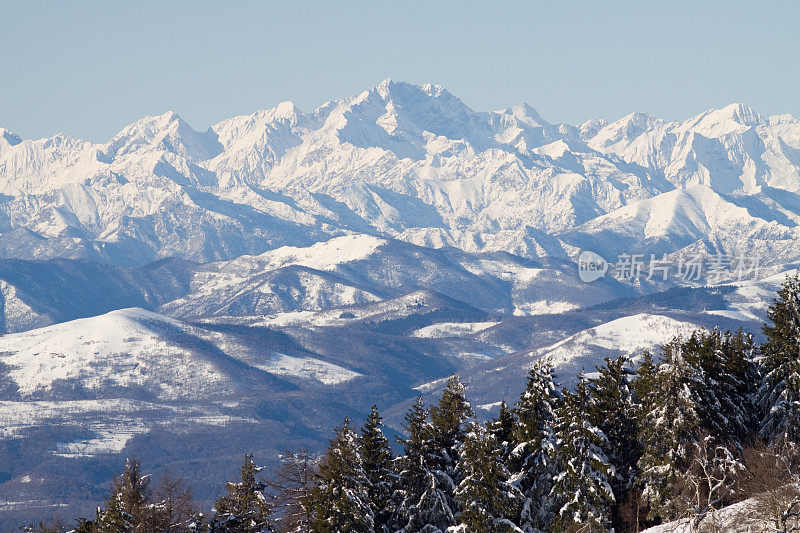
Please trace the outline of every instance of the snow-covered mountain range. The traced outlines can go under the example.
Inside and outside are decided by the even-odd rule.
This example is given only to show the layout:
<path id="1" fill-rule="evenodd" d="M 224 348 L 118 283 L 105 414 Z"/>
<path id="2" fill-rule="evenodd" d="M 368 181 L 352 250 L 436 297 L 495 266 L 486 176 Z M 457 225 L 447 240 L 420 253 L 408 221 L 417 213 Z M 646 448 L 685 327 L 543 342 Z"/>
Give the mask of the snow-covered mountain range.
<path id="1" fill-rule="evenodd" d="M 672 253 L 691 246 L 707 252 L 759 252 L 774 264 L 798 260 L 797 240 L 800 204 L 800 122 L 788 115 L 765 118 L 739 103 L 683 121 L 668 122 L 637 112 L 616 121 L 592 120 L 580 125 L 550 124 L 527 104 L 492 112 L 475 112 L 439 85 L 418 86 L 387 80 L 359 95 L 329 102 L 306 114 L 287 101 L 271 109 L 225 120 L 200 133 L 172 112 L 131 123 L 105 144 L 95 144 L 60 134 L 48 139 L 24 140 L 4 129 L 0 138 L 0 250 L 3 256 L 25 258 L 80 257 L 127 265 L 142 265 L 158 258 L 175 256 L 202 262 L 260 253 L 284 245 L 305 245 L 350 232 L 387 236 L 430 247 L 454 246 L 467 251 L 504 251 L 527 257 L 569 257 L 588 242 L 600 242 L 609 255 L 633 249 Z"/>
<path id="2" fill-rule="evenodd" d="M 528 104 L 491 112 L 475 112 L 442 87 L 386 81 L 356 96 L 331 101 L 306 114 L 290 103 L 227 120 L 199 133 L 172 112 L 134 122 L 103 145 L 59 135 L 28 141 L 0 127 L 0 442 L 16 444 L 0 448 L 0 522 L 40 508 L 101 498 L 121 456 L 135 453 L 157 469 L 177 469 L 198 480 L 198 497 L 210 497 L 246 451 L 255 451 L 267 463 L 288 447 L 317 449 L 343 416 L 361 417 L 373 403 L 380 405 L 390 426 L 400 431 L 403 411 L 418 394 L 431 400 L 451 372 L 460 372 L 481 417 L 493 413 L 501 400 L 515 400 L 535 359 L 549 357 L 564 384 L 615 354 L 637 355 L 698 327 L 744 328 L 757 334 L 768 303 L 786 274 L 800 263 L 800 121 L 788 116 L 763 117 L 740 103 L 671 123 L 637 112 L 614 122 L 597 119 L 579 125 L 549 124 Z M 612 261 L 622 254 L 753 256 L 764 269 L 761 279 L 700 281 L 602 278 L 589 284 L 579 279 L 575 260 L 587 248 Z M 80 463 L 84 475 L 66 480 Z"/>

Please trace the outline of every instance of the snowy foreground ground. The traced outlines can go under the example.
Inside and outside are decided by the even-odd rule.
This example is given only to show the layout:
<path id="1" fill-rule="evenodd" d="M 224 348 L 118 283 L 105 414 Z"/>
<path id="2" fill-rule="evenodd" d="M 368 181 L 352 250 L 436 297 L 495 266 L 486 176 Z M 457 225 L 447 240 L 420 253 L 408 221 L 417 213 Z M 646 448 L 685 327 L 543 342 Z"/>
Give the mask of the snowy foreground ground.
<path id="1" fill-rule="evenodd" d="M 753 517 L 753 503 L 749 500 L 745 500 L 715 512 L 707 516 L 698 524 L 688 519 L 676 521 L 646 529 L 641 533 L 693 533 L 699 531 L 733 533 L 751 533 L 767 531 L 773 531 L 770 523 Z"/>

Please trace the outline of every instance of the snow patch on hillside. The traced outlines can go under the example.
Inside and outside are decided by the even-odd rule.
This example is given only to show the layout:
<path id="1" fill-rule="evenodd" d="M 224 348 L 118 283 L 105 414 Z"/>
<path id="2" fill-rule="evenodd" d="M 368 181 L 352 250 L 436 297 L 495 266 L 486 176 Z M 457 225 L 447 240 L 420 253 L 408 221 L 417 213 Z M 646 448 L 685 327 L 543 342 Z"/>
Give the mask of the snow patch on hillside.
<path id="1" fill-rule="evenodd" d="M 594 371 L 594 365 L 600 365 L 603 357 L 623 354 L 633 359 L 641 355 L 645 349 L 655 353 L 659 346 L 677 336 L 688 336 L 698 328 L 697 324 L 677 320 L 666 316 L 642 313 L 617 319 L 586 330 L 566 338 L 552 345 L 539 349 L 531 355 L 536 359 L 546 358 L 551 361 L 558 373 L 566 375 L 583 368 L 587 371 Z"/>
<path id="2" fill-rule="evenodd" d="M 170 318 L 140 309 L 126 309 L 111 312 L 101 316 L 78 320 L 0 337 L 0 361 L 10 367 L 9 376 L 18 386 L 22 394 L 28 395 L 51 387 L 58 380 L 79 380 L 90 389 L 100 390 L 107 387 L 145 386 L 152 383 L 152 375 L 159 375 L 161 393 L 169 397 L 195 390 L 196 395 L 220 381 L 216 371 L 212 365 L 193 358 L 190 351 L 165 340 L 150 328 L 161 326 L 179 327 L 179 323 Z"/>
<path id="3" fill-rule="evenodd" d="M 316 380 L 326 385 L 335 385 L 349 381 L 363 376 L 356 372 L 348 370 L 340 366 L 317 359 L 304 357 L 295 357 L 283 354 L 277 354 L 267 363 L 255 364 L 256 367 L 277 375 L 283 375 Z"/>
<path id="4" fill-rule="evenodd" d="M 474 334 L 497 325 L 499 322 L 494 321 L 490 322 L 459 323 L 451 322 L 444 322 L 430 325 L 419 329 L 413 332 L 412 336 L 420 338 L 438 338 L 457 337 Z"/>

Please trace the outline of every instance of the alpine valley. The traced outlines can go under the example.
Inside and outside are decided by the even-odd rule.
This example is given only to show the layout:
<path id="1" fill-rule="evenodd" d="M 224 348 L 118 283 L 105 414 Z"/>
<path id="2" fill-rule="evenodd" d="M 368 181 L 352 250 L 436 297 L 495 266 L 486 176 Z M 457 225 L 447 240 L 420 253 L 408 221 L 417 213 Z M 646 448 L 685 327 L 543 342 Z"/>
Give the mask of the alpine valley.
<path id="1" fill-rule="evenodd" d="M 172 112 L 139 120 L 102 145 L 62 135 L 30 141 L 0 127 L 0 525 L 19 524 L 69 509 L 69 516 L 89 515 L 127 456 L 137 455 L 154 475 L 169 470 L 192 478 L 196 498 L 209 503 L 248 451 L 262 463 L 274 463 L 285 450 L 322 451 L 333 427 L 347 415 L 360 422 L 376 403 L 392 429 L 400 432 L 403 414 L 418 396 L 430 402 L 453 373 L 460 374 L 478 416 L 495 415 L 502 399 L 513 403 L 525 387 L 525 374 L 537 359 L 549 358 L 561 383 L 569 386 L 582 368 L 591 373 L 605 358 L 623 353 L 633 357 L 698 328 L 744 329 L 758 335 L 767 307 L 787 274 L 800 266 L 800 121 L 788 115 L 765 117 L 739 103 L 673 123 L 637 112 L 613 122 L 598 118 L 578 125 L 550 124 L 526 104 L 491 112 L 475 112 L 441 86 L 384 81 L 374 88 L 303 113 L 289 101 L 197 131 Z M 686 257 L 758 257 L 758 271 L 748 277 L 693 278 L 607 275 L 588 284 L 580 280 L 576 262 L 581 250 L 591 250 L 613 263 L 625 253 L 676 264 Z"/>

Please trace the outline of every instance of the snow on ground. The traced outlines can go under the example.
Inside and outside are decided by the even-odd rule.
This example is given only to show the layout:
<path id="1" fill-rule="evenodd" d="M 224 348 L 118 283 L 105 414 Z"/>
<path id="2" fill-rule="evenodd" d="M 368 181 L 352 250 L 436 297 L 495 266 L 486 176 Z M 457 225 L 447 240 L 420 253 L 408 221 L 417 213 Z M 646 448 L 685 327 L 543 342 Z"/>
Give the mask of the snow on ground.
<path id="1" fill-rule="evenodd" d="M 564 301 L 556 301 L 543 300 L 539 301 L 522 303 L 516 306 L 513 312 L 514 316 L 528 316 L 546 314 L 558 314 L 567 312 L 580 307 L 576 304 Z"/>
<path id="2" fill-rule="evenodd" d="M 79 457 L 90 457 L 97 454 L 114 453 L 121 453 L 129 441 L 137 435 L 144 434 L 150 430 L 152 425 L 143 421 L 129 420 L 117 424 L 105 422 L 92 425 L 86 428 L 95 435 L 91 438 L 64 443 L 57 443 L 56 448 L 52 453 L 57 456 L 74 458 Z"/>
<path id="3" fill-rule="evenodd" d="M 16 287 L 3 280 L 0 280 L 0 315 L 4 316 L 5 328 L 13 328 L 15 324 L 21 326 L 21 329 L 30 329 L 47 325 L 52 321 L 47 315 L 37 312 L 18 297 Z"/>
<path id="4" fill-rule="evenodd" d="M 209 394 L 233 391 L 234 384 L 216 359 L 209 358 L 203 347 L 209 343 L 227 355 L 273 374 L 315 380 L 325 384 L 335 384 L 350 380 L 361 375 L 334 364 L 308 357 L 296 357 L 244 346 L 233 336 L 188 325 L 165 316 L 135 308 L 115 311 L 100 316 L 72 321 L 0 337 L 0 361 L 9 367 L 8 374 L 25 397 L 48 390 L 60 381 L 75 382 L 90 390 L 104 391 L 111 387 L 140 387 L 155 391 L 162 400 L 206 398 Z"/>
<path id="5" fill-rule="evenodd" d="M 208 271 L 224 269 L 224 273 L 228 275 L 230 280 L 235 280 L 239 276 L 243 276 L 242 280 L 255 273 L 260 273 L 291 265 L 299 265 L 319 270 L 330 271 L 342 264 L 362 260 L 375 253 L 378 247 L 386 243 L 385 239 L 363 234 L 354 234 L 337 237 L 306 247 L 285 246 L 255 256 L 245 255 L 229 261 L 224 261 L 208 265 Z"/>
<path id="6" fill-rule="evenodd" d="M 414 387 L 414 390 L 416 390 L 420 393 L 425 394 L 435 391 L 443 389 L 448 381 L 449 377 L 443 377 Z"/>
<path id="7" fill-rule="evenodd" d="M 253 364 L 255 366 L 273 374 L 290 376 L 316 380 L 327 385 L 333 385 L 345 382 L 362 376 L 361 374 L 346 369 L 340 366 L 317 359 L 305 357 L 295 357 L 283 354 L 277 354 L 272 360 L 263 364 Z"/>
<path id="8" fill-rule="evenodd" d="M 522 282 L 529 282 L 536 278 L 544 269 L 524 266 L 512 261 L 494 260 L 485 260 L 480 259 L 471 261 L 465 260 L 460 263 L 466 270 L 475 275 L 489 275 L 501 279 L 517 283 Z"/>
<path id="9" fill-rule="evenodd" d="M 741 320 L 749 320 L 764 321 L 769 306 L 787 275 L 794 273 L 790 271 L 776 274 L 760 280 L 749 280 L 733 284 L 735 291 L 725 295 L 729 309 L 724 312 L 714 311 L 708 312 L 712 314 L 718 314 Z"/>
<path id="10" fill-rule="evenodd" d="M 152 410 L 160 407 L 155 404 L 123 399 L 103 399 L 99 400 L 45 401 L 0 401 L 0 437 L 13 437 L 18 435 L 20 431 L 30 427 L 35 427 L 49 420 L 59 420 L 72 416 L 79 417 L 87 415 L 102 414 L 109 418 L 114 415 L 129 416 L 136 412 L 144 410 Z"/>
<path id="11" fill-rule="evenodd" d="M 102 399 L 98 400 L 48 401 L 0 401 L 0 438 L 21 438 L 28 429 L 50 425 L 59 425 L 66 421 L 91 420 L 95 421 L 82 427 L 92 436 L 66 442 L 57 442 L 52 454 L 67 457 L 82 457 L 105 453 L 120 453 L 129 440 L 137 435 L 145 433 L 158 424 L 183 424 L 215 426 L 223 426 L 232 422 L 248 422 L 247 418 L 232 416 L 221 413 L 217 407 L 204 405 L 171 405 L 123 399 Z"/>
<path id="12" fill-rule="evenodd" d="M 613 351 L 618 354 L 625 354 L 631 357 L 639 355 L 645 350 L 656 351 L 657 347 L 677 336 L 687 336 L 700 327 L 693 323 L 679 321 L 665 316 L 643 313 L 617 319 L 580 332 L 554 344 L 540 349 L 533 353 L 536 359 L 547 357 L 557 367 L 589 359 L 594 356 L 592 364 L 601 364 L 602 358 L 596 357 L 598 352 Z M 592 370 L 591 366 L 586 370 Z"/>
<path id="13" fill-rule="evenodd" d="M 429 291 L 419 290 L 395 298 L 345 307 L 338 307 L 316 311 L 309 310 L 284 312 L 258 316 L 254 321 L 252 317 L 216 317 L 215 319 L 235 322 L 244 320 L 247 324 L 255 326 L 281 327 L 286 326 L 344 326 L 353 322 L 369 319 L 399 318 L 415 312 L 429 304 L 433 296 Z"/>
<path id="14" fill-rule="evenodd" d="M 223 378 L 212 364 L 197 357 L 189 350 L 165 339 L 155 329 L 180 327 L 180 323 L 167 317 L 136 308 L 113 311 L 100 316 L 76 320 L 25 332 L 0 337 L 0 361 L 10 367 L 9 376 L 17 385 L 23 395 L 52 387 L 57 380 L 77 380 L 90 389 L 100 389 L 110 386 L 157 386 L 162 397 L 196 396 L 220 384 Z M 152 379 L 158 375 L 157 383 Z"/>
<path id="15" fill-rule="evenodd" d="M 6 511 L 22 509 L 28 510 L 32 509 L 41 508 L 49 509 L 50 508 L 64 508 L 69 507 L 69 504 L 61 503 L 56 504 L 46 500 L 23 500 L 21 501 L 4 501 L 0 502 L 0 511 Z"/>
<path id="16" fill-rule="evenodd" d="M 355 234 L 338 237 L 304 248 L 286 246 L 263 254 L 259 258 L 267 259 L 274 268 L 291 264 L 298 264 L 320 270 L 330 270 L 341 264 L 362 260 L 375 253 L 376 249 L 388 241 L 369 235 Z"/>
<path id="17" fill-rule="evenodd" d="M 412 333 L 412 337 L 425 338 L 437 338 L 456 337 L 474 334 L 497 325 L 500 322 L 494 321 L 488 322 L 478 322 L 466 323 L 446 322 L 434 324 L 418 329 Z"/>
<path id="18" fill-rule="evenodd" d="M 693 527 L 691 521 L 687 519 L 678 520 L 646 529 L 641 533 L 692 533 L 696 531 L 716 531 L 728 533 L 753 533 L 773 530 L 766 521 L 754 517 L 753 500 L 746 500 L 721 509 L 706 516 L 698 526 Z"/>

